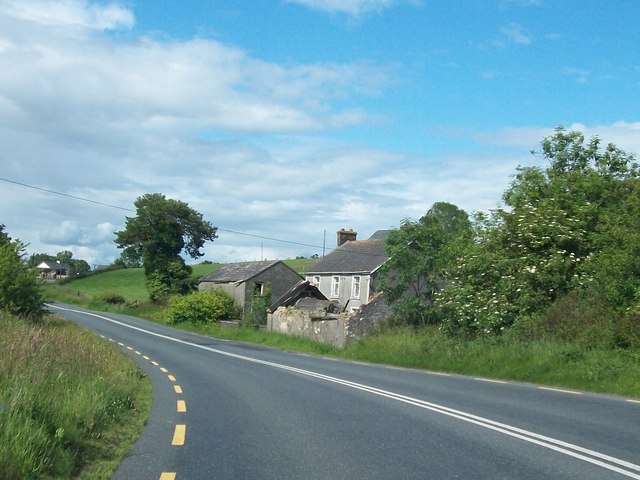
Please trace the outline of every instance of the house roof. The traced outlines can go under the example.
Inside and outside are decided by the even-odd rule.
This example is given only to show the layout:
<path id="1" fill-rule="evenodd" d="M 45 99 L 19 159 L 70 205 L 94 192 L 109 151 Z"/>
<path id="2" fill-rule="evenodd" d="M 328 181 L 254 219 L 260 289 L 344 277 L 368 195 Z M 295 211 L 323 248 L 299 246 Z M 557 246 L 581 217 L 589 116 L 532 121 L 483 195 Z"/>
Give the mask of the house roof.
<path id="1" fill-rule="evenodd" d="M 35 268 L 45 270 L 58 270 L 63 269 L 68 270 L 69 268 L 70 267 L 66 264 L 62 263 L 58 263 L 57 261 L 53 260 L 45 260 L 35 266 Z"/>
<path id="2" fill-rule="evenodd" d="M 322 300 L 327 300 L 327 299 L 316 286 L 307 281 L 301 280 L 278 299 L 273 302 L 270 306 L 270 311 L 275 311 L 280 306 L 292 306 L 299 298 L 306 297 Z"/>
<path id="3" fill-rule="evenodd" d="M 214 272 L 200 278 L 197 282 L 229 283 L 232 282 L 243 282 L 252 278 L 270 268 L 278 263 L 282 263 L 278 260 L 265 260 L 267 261 L 244 262 L 229 264 Z"/>
<path id="4" fill-rule="evenodd" d="M 315 274 L 340 273 L 370 273 L 376 270 L 389 258 L 386 254 L 384 248 L 384 242 L 389 232 L 388 230 L 379 230 L 372 235 L 369 239 L 358 241 L 349 241 L 340 246 L 314 264 L 306 273 L 309 275 Z"/>

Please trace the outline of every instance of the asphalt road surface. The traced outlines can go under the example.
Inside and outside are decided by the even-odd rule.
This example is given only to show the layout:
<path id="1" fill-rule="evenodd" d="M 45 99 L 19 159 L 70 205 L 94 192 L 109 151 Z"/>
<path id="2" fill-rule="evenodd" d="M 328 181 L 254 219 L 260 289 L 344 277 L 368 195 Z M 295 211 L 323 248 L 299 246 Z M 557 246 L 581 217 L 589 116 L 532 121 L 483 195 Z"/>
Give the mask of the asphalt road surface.
<path id="1" fill-rule="evenodd" d="M 113 477 L 117 480 L 284 479 L 370 480 L 375 479 L 640 479 L 640 402 L 624 398 L 545 388 L 540 386 L 371 365 L 292 353 L 243 343 L 203 337 L 123 315 L 93 312 L 69 305 L 53 304 L 51 310 L 92 330 L 106 341 L 114 342 L 148 374 L 154 384 L 154 403 L 147 427 Z"/>

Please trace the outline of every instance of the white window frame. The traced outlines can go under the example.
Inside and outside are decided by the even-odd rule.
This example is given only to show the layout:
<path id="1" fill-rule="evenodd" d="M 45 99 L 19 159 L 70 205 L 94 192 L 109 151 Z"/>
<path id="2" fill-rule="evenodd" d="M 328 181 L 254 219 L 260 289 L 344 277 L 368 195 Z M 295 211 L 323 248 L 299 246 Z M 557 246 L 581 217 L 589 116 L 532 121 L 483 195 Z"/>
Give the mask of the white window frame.
<path id="1" fill-rule="evenodd" d="M 319 288 L 320 286 L 320 281 L 321 277 L 319 275 L 315 275 L 312 277 L 312 281 L 311 283 L 315 286 Z"/>
<path id="2" fill-rule="evenodd" d="M 339 297 L 340 289 L 340 276 L 334 275 L 333 277 L 332 275 L 331 286 L 331 297 Z"/>
<path id="3" fill-rule="evenodd" d="M 357 275 L 352 277 L 352 298 L 357 299 L 359 299 L 361 294 L 361 276 Z"/>

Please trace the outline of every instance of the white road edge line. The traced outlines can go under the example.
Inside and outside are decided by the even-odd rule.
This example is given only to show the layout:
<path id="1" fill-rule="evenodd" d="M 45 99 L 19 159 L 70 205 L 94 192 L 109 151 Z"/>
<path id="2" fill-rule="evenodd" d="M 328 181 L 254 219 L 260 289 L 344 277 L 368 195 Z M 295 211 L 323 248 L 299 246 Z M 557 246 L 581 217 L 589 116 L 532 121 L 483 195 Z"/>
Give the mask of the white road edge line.
<path id="1" fill-rule="evenodd" d="M 511 436 L 555 451 L 618 473 L 633 479 L 640 480 L 640 475 L 632 471 L 640 472 L 640 466 L 632 463 L 569 443 L 522 429 L 440 405 L 392 392 L 307 370 L 236 354 L 197 344 L 140 328 L 94 313 L 46 304 L 49 307 L 99 318 L 124 327 L 171 341 L 225 356 L 297 373 L 335 383 L 405 403 L 448 416 Z"/>

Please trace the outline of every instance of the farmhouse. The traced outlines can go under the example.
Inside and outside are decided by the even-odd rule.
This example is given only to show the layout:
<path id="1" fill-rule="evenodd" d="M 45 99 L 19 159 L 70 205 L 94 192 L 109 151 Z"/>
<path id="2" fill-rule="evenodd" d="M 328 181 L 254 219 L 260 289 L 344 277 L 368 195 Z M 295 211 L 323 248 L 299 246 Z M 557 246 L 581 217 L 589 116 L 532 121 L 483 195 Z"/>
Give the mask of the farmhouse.
<path id="1" fill-rule="evenodd" d="M 69 266 L 65 264 L 58 261 L 53 260 L 51 261 L 44 261 L 35 266 L 35 269 L 39 272 L 41 277 L 51 279 L 66 277 L 68 276 Z"/>
<path id="2" fill-rule="evenodd" d="M 357 231 L 341 229 L 337 234 L 337 248 L 312 266 L 306 273 L 306 280 L 317 287 L 326 298 L 340 305 L 341 311 L 352 312 L 367 304 L 376 292 L 376 281 L 379 269 L 388 259 L 384 249 L 384 242 L 389 230 L 378 230 L 368 240 L 357 241 Z"/>
<path id="3" fill-rule="evenodd" d="M 269 293 L 272 299 L 278 299 L 301 281 L 301 277 L 292 269 L 279 260 L 265 261 L 245 262 L 229 264 L 203 277 L 198 280 L 198 290 L 202 291 L 210 289 L 221 289 L 233 297 L 236 304 L 242 308 L 243 312 L 250 307 L 254 297 L 263 296 Z"/>

